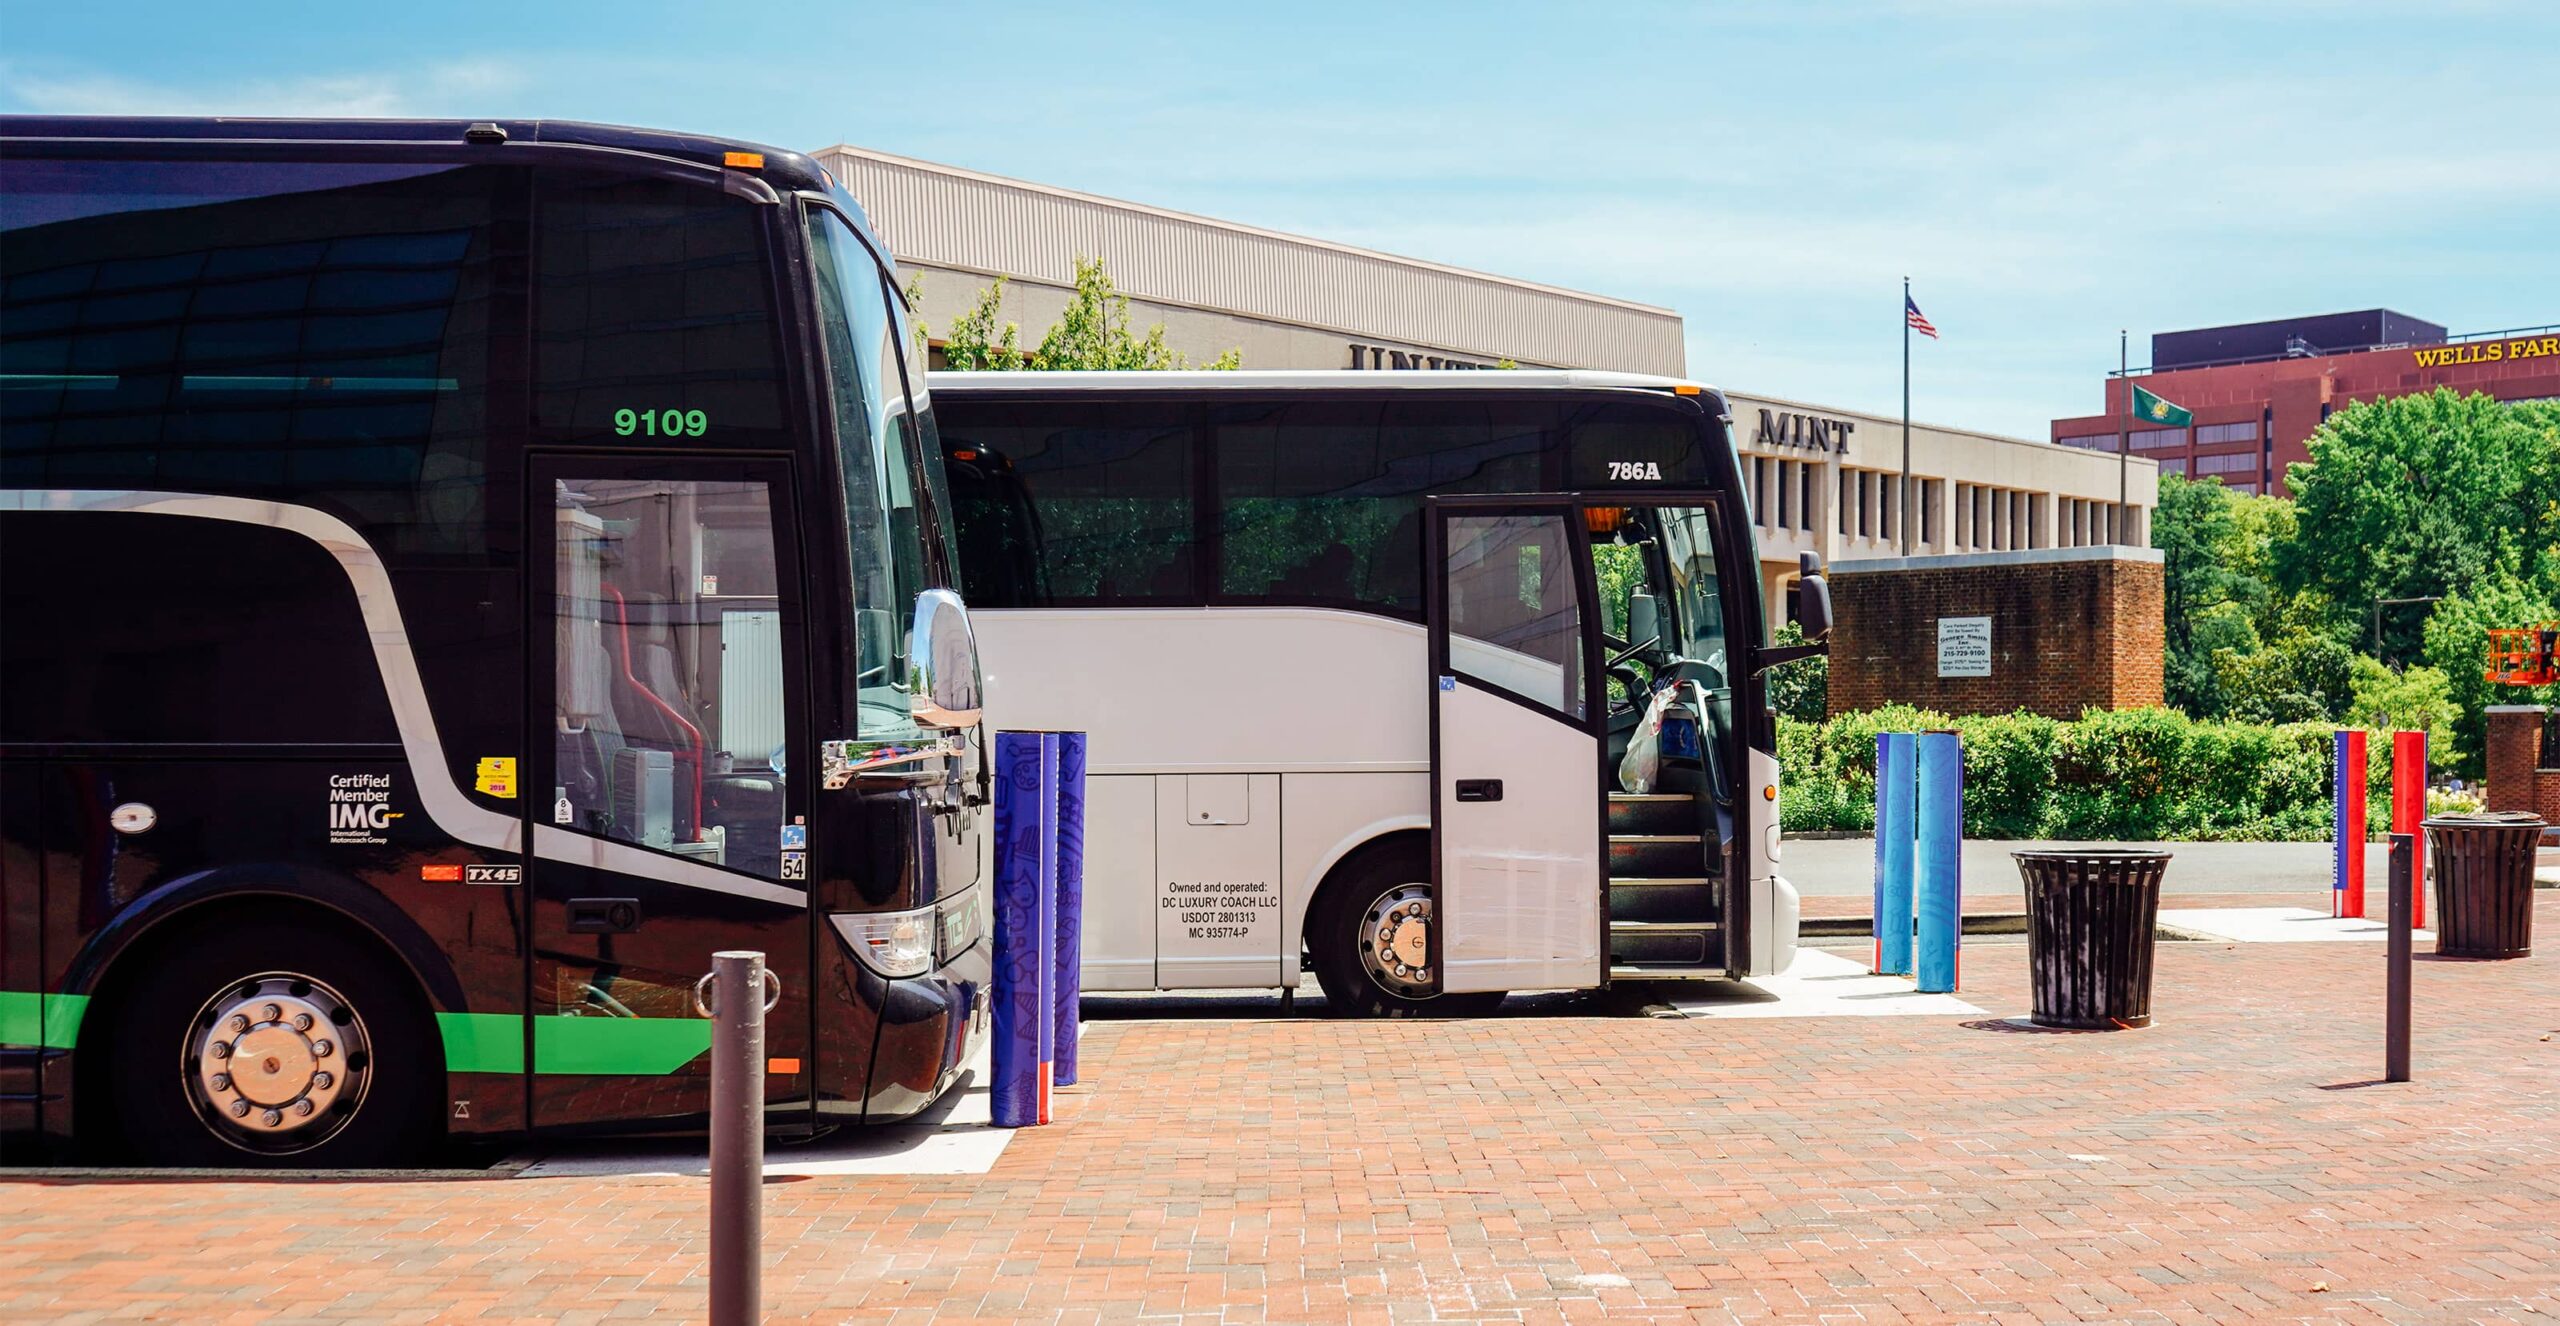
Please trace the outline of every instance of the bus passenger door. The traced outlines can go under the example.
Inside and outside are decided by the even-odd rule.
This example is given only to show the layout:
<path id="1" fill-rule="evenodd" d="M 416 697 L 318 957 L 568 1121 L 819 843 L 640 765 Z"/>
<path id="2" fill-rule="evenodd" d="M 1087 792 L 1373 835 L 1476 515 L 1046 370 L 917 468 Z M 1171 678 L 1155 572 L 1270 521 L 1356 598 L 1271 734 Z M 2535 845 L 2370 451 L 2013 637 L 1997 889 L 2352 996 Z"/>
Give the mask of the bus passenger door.
<path id="1" fill-rule="evenodd" d="M 1596 987 L 1604 980 L 1602 709 L 1597 675 L 1595 592 L 1573 501 L 1529 498 L 1429 498 L 1427 604 L 1432 702 L 1433 858 L 1440 987 L 1444 993 Z"/>
<path id="2" fill-rule="evenodd" d="M 695 1011 L 694 990 L 718 950 L 761 950 L 780 989 L 766 1021 L 767 1101 L 778 1127 L 811 1121 L 809 885 L 813 852 L 805 827 L 814 754 L 800 737 L 807 700 L 795 660 L 807 655 L 789 467 L 783 462 L 596 456 L 536 458 L 530 478 L 531 709 L 536 735 L 523 794 L 533 812 L 531 1030 L 533 1122 L 537 1128 L 689 1126 L 707 1113 L 710 1022 Z"/>

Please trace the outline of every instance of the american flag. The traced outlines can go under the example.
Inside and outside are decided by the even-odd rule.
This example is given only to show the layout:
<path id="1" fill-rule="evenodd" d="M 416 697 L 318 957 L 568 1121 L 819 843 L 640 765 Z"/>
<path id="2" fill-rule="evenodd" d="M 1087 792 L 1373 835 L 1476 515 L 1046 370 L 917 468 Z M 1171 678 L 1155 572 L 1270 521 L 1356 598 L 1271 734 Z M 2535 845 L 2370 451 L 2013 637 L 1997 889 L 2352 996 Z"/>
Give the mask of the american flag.
<path id="1" fill-rule="evenodd" d="M 1938 338 L 1938 332 L 1906 293 L 1906 323 L 1909 328 L 1933 339 Z"/>

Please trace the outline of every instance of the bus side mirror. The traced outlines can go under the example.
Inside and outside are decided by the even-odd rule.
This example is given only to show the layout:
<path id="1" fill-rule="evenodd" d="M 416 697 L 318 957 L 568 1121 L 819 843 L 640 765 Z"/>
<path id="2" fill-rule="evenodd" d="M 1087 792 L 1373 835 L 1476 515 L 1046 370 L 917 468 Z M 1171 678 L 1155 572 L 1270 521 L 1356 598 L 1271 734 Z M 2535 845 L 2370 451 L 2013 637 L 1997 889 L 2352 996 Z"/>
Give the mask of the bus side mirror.
<path id="1" fill-rule="evenodd" d="M 908 648 L 909 679 L 914 718 L 925 726 L 942 729 L 961 729 L 976 726 L 982 711 L 980 671 L 972 626 L 962 598 L 948 589 L 935 588 L 919 593 Z"/>
<path id="2" fill-rule="evenodd" d="M 1632 646 L 1660 640 L 1659 605 L 1649 592 L 1637 591 L 1630 594 L 1628 600 L 1628 642 Z"/>
<path id="3" fill-rule="evenodd" d="M 1798 625 L 1807 641 L 1820 642 L 1826 638 L 1833 625 L 1832 607 L 1828 590 L 1824 561 L 1818 553 L 1806 551 L 1799 553 Z"/>
<path id="4" fill-rule="evenodd" d="M 1818 574 L 1801 578 L 1798 587 L 1798 624 L 1807 641 L 1818 642 L 1826 640 L 1833 626 L 1832 606 L 1825 577 Z"/>

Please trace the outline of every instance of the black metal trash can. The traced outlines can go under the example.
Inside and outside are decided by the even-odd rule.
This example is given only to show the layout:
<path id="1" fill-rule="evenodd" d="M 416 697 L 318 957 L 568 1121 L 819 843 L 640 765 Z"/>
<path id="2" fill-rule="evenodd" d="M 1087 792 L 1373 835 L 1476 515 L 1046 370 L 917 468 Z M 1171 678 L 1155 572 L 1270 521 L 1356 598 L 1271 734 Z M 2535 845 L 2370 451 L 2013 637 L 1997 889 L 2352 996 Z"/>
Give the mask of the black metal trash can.
<path id="1" fill-rule="evenodd" d="M 2428 857 L 2434 882 L 2436 950 L 2442 956 L 2507 959 L 2531 954 L 2532 893 L 2535 853 L 2545 822 L 2528 811 L 2438 815 L 2422 822 L 2428 834 Z"/>
<path id="2" fill-rule="evenodd" d="M 2160 889 L 2171 854 L 2159 851 L 2094 849 L 2013 851 L 2024 878 L 2034 1025 L 2079 1029 L 2139 1028 L 2149 1026 L 2154 943 Z"/>

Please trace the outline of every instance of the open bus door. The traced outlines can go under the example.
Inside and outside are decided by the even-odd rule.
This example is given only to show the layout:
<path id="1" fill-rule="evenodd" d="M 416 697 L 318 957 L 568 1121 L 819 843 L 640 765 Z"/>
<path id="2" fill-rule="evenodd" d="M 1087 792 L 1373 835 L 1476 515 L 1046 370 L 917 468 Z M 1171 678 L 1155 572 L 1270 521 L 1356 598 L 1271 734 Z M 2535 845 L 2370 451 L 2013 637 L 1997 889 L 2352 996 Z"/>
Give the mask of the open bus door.
<path id="1" fill-rule="evenodd" d="M 1598 987 L 1605 982 L 1607 963 L 1602 835 L 1606 782 L 1595 587 L 1576 500 L 1532 497 L 1427 498 L 1427 610 L 1432 694 L 1433 870 L 1442 993 Z"/>

